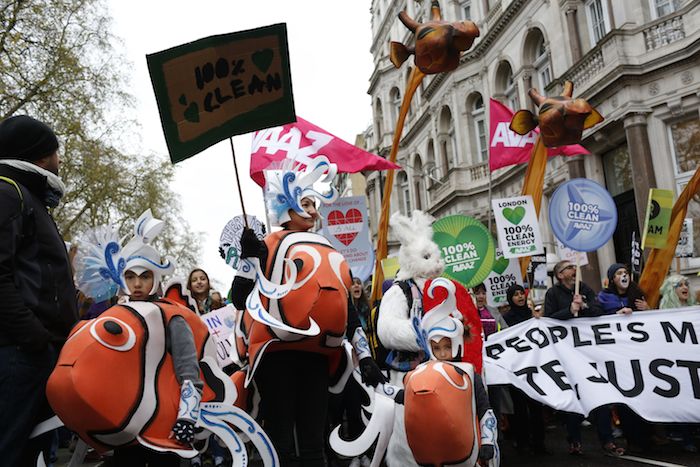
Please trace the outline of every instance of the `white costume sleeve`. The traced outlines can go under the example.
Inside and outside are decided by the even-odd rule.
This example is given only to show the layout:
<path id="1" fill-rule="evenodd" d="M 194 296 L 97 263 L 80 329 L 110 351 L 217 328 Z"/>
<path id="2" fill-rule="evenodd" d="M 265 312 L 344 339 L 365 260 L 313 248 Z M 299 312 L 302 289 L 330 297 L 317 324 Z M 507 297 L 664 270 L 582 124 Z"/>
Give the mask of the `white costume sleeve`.
<path id="1" fill-rule="evenodd" d="M 392 285 L 383 297 L 380 304 L 377 328 L 378 337 L 386 349 L 391 350 L 400 350 L 416 352 L 422 350 L 417 341 L 417 336 L 411 320 L 406 298 L 400 286 L 396 285 Z"/>

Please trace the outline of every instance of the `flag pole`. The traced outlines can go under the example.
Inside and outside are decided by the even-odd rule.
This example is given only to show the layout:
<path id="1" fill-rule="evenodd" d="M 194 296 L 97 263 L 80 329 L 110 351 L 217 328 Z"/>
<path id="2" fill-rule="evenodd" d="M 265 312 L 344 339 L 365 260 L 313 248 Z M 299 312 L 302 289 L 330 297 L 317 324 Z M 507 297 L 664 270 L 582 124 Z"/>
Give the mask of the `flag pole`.
<path id="1" fill-rule="evenodd" d="M 487 171 L 489 172 L 488 179 L 488 208 L 489 212 L 488 219 L 488 229 L 491 233 L 492 219 L 493 215 L 492 202 L 492 173 L 490 169 L 490 164 Z"/>
<path id="2" fill-rule="evenodd" d="M 229 140 L 232 153 L 233 162 L 236 181 L 242 210 L 243 214 L 244 222 L 246 228 L 249 228 L 247 216 L 245 209 L 240 180 L 237 165 L 234 146 L 232 138 L 233 137 L 229 137 Z"/>

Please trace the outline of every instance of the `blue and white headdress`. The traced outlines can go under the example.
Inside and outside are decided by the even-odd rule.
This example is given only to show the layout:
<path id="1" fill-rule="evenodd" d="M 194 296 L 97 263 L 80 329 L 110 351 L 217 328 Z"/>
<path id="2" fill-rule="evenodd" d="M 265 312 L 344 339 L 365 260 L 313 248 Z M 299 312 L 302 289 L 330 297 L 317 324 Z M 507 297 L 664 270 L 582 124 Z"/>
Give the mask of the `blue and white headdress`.
<path id="1" fill-rule="evenodd" d="M 326 204 L 331 203 L 337 199 L 338 193 L 332 183 L 337 171 L 337 165 L 329 162 L 326 156 L 317 156 L 309 161 L 307 166 L 301 171 L 300 164 L 293 160 L 286 159 L 283 167 L 265 171 L 265 197 L 270 223 L 274 225 L 281 226 L 291 220 L 288 211 L 293 210 L 301 216 L 307 218 L 311 217 L 301 208 L 301 200 L 306 197 L 311 197 L 317 199 Z M 329 184 L 329 191 L 325 194 L 315 190 L 312 185 L 317 182 Z"/>
<path id="2" fill-rule="evenodd" d="M 162 275 L 172 274 L 176 264 L 174 260 L 170 258 L 166 258 L 162 261 L 162 256 L 150 243 L 163 229 L 165 225 L 163 221 L 153 218 L 150 208 L 137 219 L 134 225 L 134 236 L 123 248 L 122 255 L 125 259 L 125 266 L 122 273 L 122 288 L 127 294 L 131 294 L 124 279 L 124 272 L 131 270 L 137 274 L 141 274 L 147 270 L 153 271 L 154 279 L 153 287 L 149 294 L 150 296 L 156 291 L 162 279 Z"/>
<path id="3" fill-rule="evenodd" d="M 119 240 L 117 229 L 113 226 L 99 226 L 86 232 L 79 240 L 75 263 L 78 288 L 87 296 L 98 302 L 111 298 L 121 289 L 130 294 L 124 278 L 124 272 L 131 270 L 139 274 L 146 270 L 152 271 L 154 275 L 154 285 L 149 294 L 153 294 L 157 288 L 163 275 L 172 273 L 175 267 L 174 261 L 167 259 L 161 263 L 161 254 L 149 243 L 163 230 L 164 222 L 154 219 L 149 209 L 140 216 L 134 227 L 134 237 L 122 248 L 125 239 Z"/>
<path id="4" fill-rule="evenodd" d="M 435 289 L 439 287 L 446 289 L 447 295 L 445 300 L 424 314 L 421 321 L 421 327 L 428 344 L 427 347 L 430 353 L 431 357 L 435 358 L 432 351 L 429 341 L 437 342 L 444 337 L 448 337 L 451 341 L 452 347 L 452 357 L 455 358 L 461 354 L 463 344 L 464 324 L 454 315 L 458 314 L 456 300 L 456 287 L 451 281 L 443 277 L 439 277 L 432 281 L 427 291 L 428 296 L 433 298 Z"/>

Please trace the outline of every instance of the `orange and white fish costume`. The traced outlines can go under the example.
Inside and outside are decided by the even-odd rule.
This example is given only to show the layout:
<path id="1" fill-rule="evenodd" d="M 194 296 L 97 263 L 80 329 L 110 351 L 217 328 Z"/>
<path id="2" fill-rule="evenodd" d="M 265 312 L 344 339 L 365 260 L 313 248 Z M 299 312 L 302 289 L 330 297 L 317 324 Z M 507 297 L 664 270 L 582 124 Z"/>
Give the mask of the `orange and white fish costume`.
<path id="1" fill-rule="evenodd" d="M 340 454 L 350 456 L 367 449 L 378 435 L 380 440 L 377 446 L 394 446 L 393 450 L 387 451 L 387 466 L 441 466 L 454 465 L 472 467 L 476 465 L 481 447 L 485 445 L 493 445 L 494 455 L 488 463 L 492 466 L 498 466 L 500 457 L 496 440 L 497 433 L 496 419 L 488 404 L 488 397 L 474 366 L 466 362 L 448 362 L 431 360 L 408 372 L 403 380 L 404 386 L 402 397 L 395 398 L 387 388 L 374 394 L 374 410 L 366 431 L 357 441 L 347 443 L 337 436 L 337 429 L 331 436 L 331 446 Z M 462 351 L 464 326 L 462 320 L 454 316 L 457 306 L 456 285 L 445 277 L 432 280 L 426 289 L 424 298 L 430 303 L 436 303 L 423 317 L 420 324 L 422 344 L 431 355 L 429 341 L 449 337 L 452 341 L 453 358 L 458 358 Z M 387 409 L 387 395 L 396 400 L 403 400 L 403 411 L 398 406 L 394 412 Z M 372 466 L 379 465 L 383 453 L 377 448 Z M 381 443 L 382 438 L 392 426 L 391 443 Z M 391 418 L 392 424 L 387 423 L 386 418 Z"/>
<path id="2" fill-rule="evenodd" d="M 265 352 L 284 350 L 296 350 L 321 353 L 329 357 L 329 371 L 334 381 L 341 376 L 337 373 L 345 368 L 342 363 L 345 353 L 342 348 L 348 317 L 348 291 L 352 282 L 349 267 L 343 256 L 335 250 L 326 238 L 316 233 L 284 230 L 268 235 L 264 241 L 269 253 L 265 270 L 267 278 L 274 284 L 284 284 L 291 274 L 289 268 L 296 268 L 296 276 L 291 288 L 283 297 L 276 299 L 262 295 L 249 297 L 246 311 L 242 318 L 241 331 L 237 336 L 236 347 L 240 359 L 247 353 L 251 369 L 248 375 L 248 381 L 252 378 Z M 296 330 L 316 329 L 316 333 L 299 334 Z M 275 322 L 267 319 L 261 310 L 266 310 Z M 267 286 L 262 285 L 250 295 L 257 294 L 259 289 Z"/>

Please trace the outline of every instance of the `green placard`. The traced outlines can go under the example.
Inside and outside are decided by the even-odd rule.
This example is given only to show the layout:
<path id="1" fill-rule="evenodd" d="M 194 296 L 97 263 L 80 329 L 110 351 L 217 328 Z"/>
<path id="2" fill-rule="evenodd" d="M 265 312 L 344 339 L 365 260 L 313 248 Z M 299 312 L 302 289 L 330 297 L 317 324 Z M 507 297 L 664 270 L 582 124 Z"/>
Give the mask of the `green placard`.
<path id="1" fill-rule="evenodd" d="M 434 234 L 433 238 L 441 250 L 441 254 L 446 266 L 444 275 L 457 281 L 466 287 L 472 287 L 484 281 L 491 271 L 495 260 L 495 247 L 493 239 L 490 233 L 482 223 L 471 217 L 460 215 L 453 215 L 441 219 L 433 224 Z"/>
<path id="2" fill-rule="evenodd" d="M 282 23 L 256 29 L 208 37 L 147 56 L 148 66 L 171 159 L 175 163 L 191 157 L 212 145 L 231 136 L 286 124 L 296 120 L 294 107 L 287 41 L 286 24 Z"/>
<path id="3" fill-rule="evenodd" d="M 673 200 L 674 194 L 672 190 L 660 189 L 650 189 L 644 229 L 642 237 L 642 248 L 655 248 L 660 249 L 666 247 L 669 231 L 671 214 L 673 206 Z"/>

